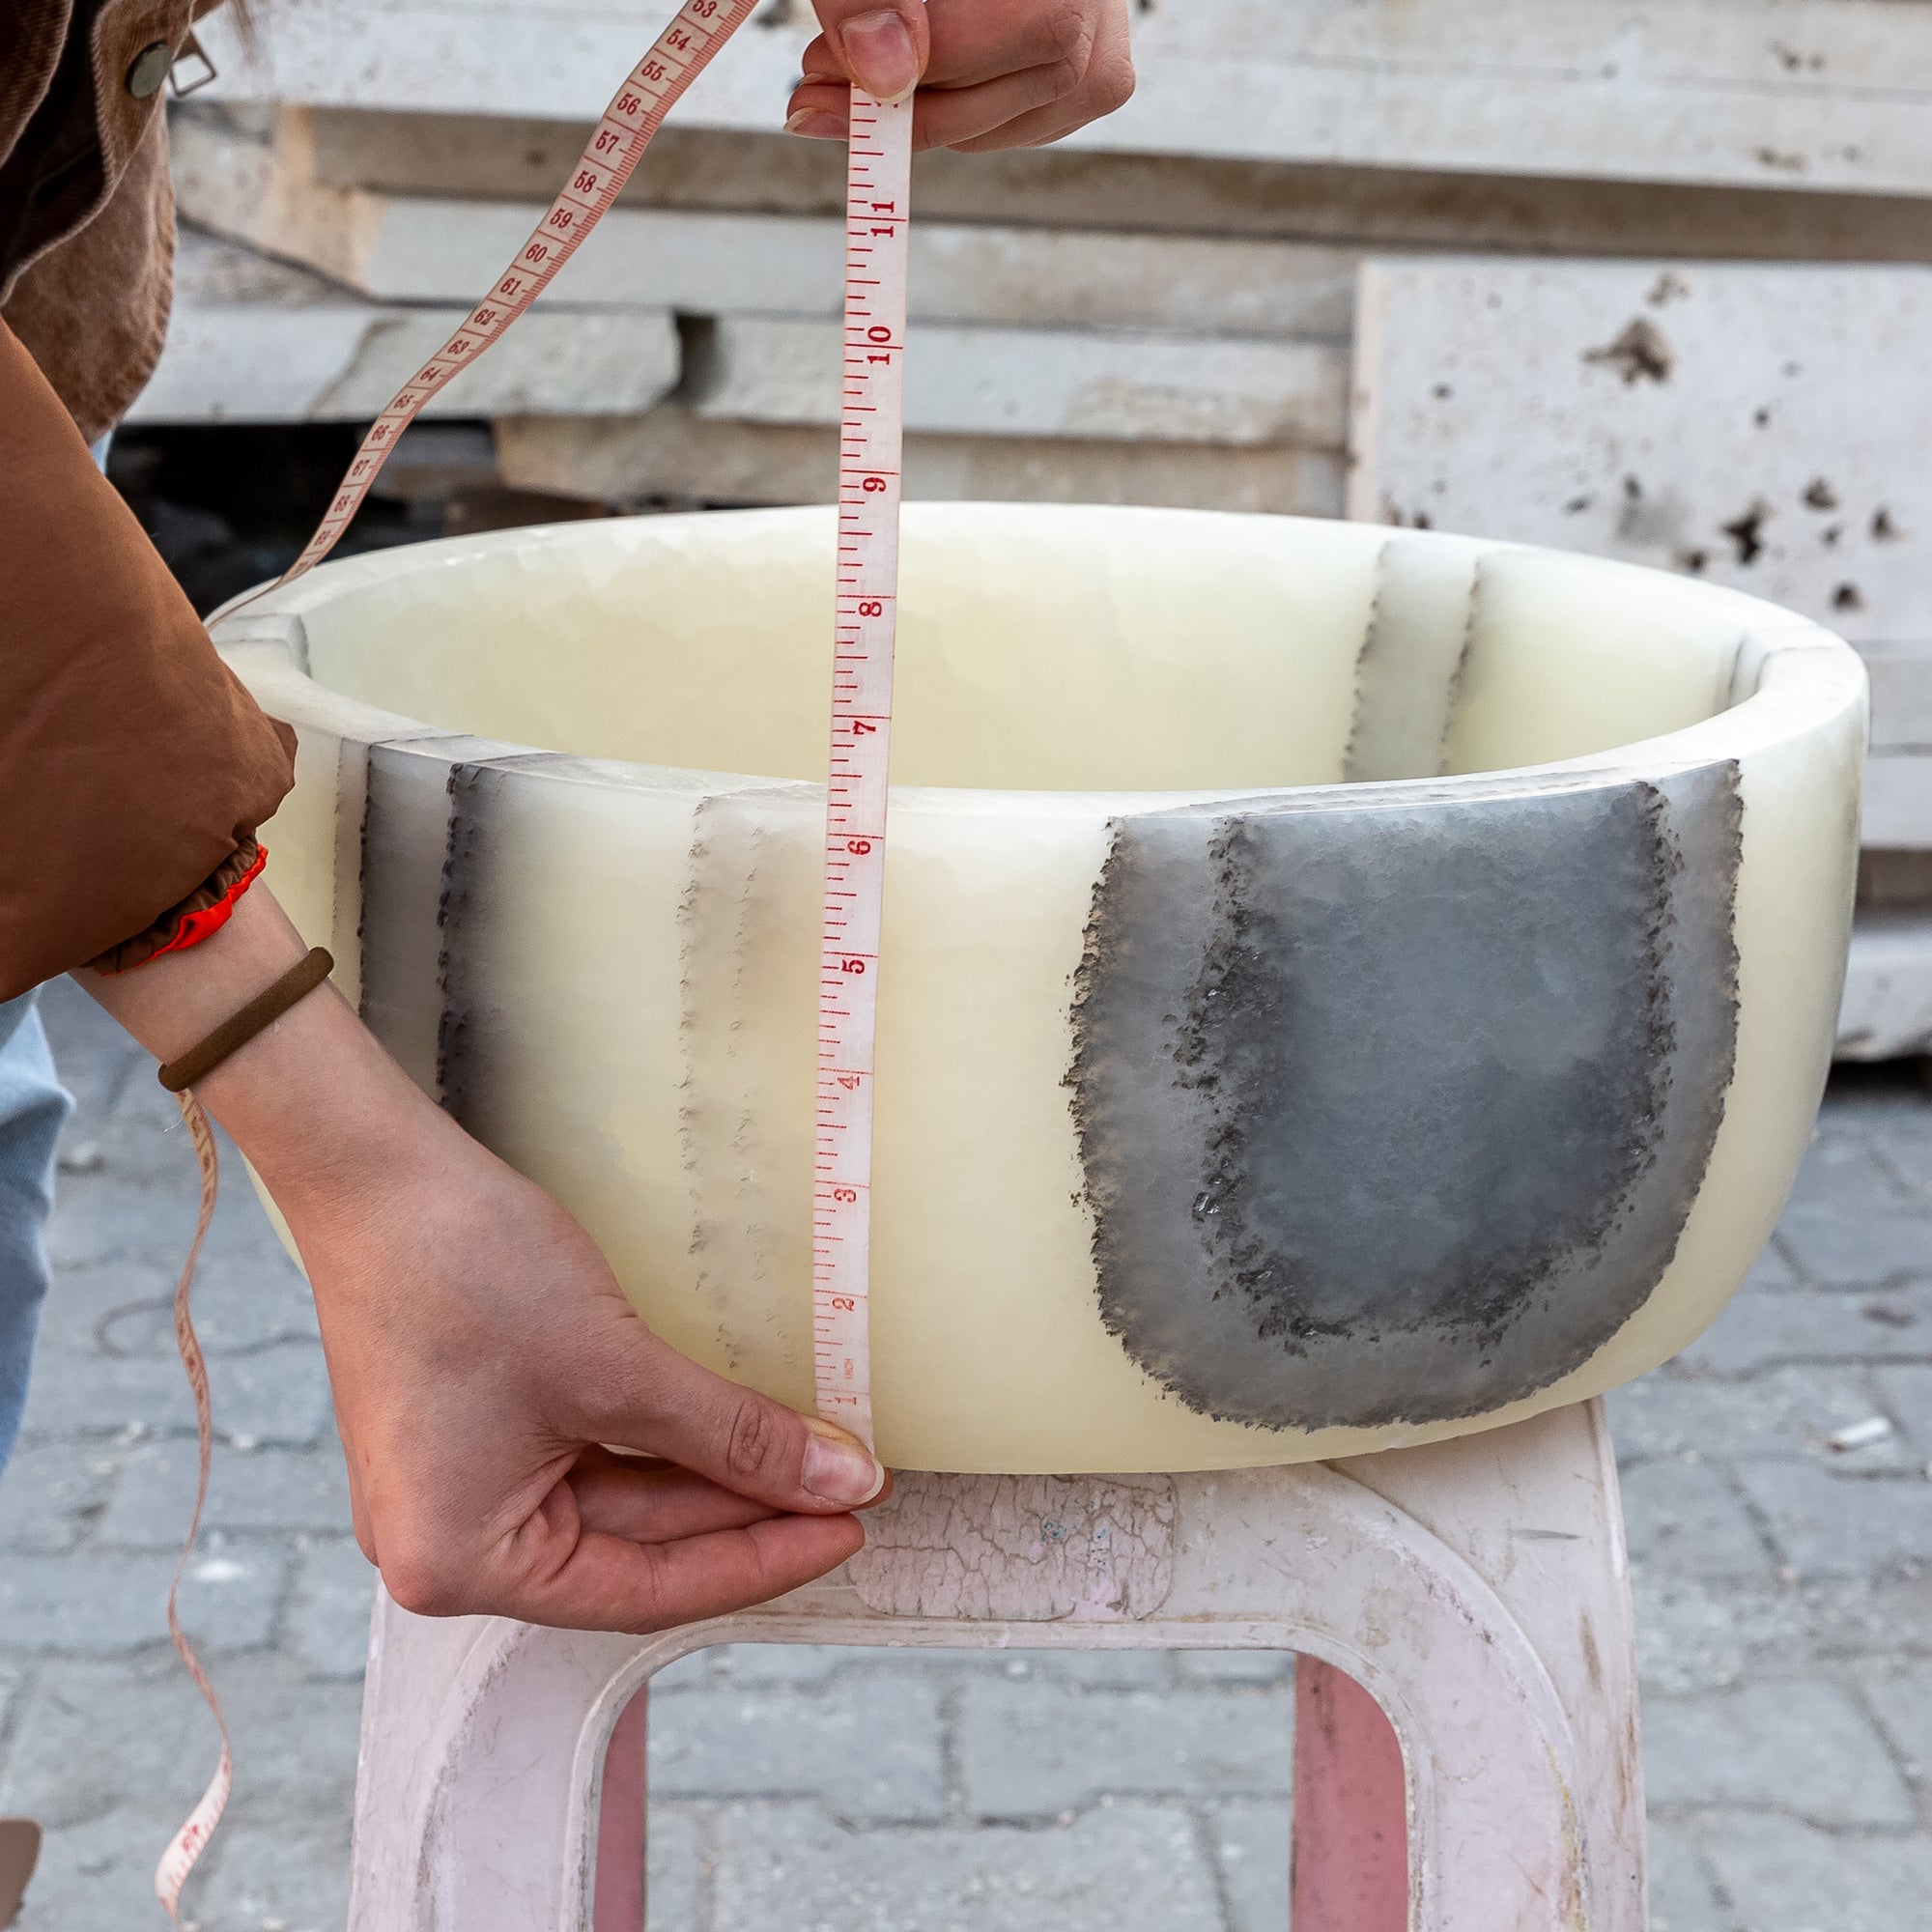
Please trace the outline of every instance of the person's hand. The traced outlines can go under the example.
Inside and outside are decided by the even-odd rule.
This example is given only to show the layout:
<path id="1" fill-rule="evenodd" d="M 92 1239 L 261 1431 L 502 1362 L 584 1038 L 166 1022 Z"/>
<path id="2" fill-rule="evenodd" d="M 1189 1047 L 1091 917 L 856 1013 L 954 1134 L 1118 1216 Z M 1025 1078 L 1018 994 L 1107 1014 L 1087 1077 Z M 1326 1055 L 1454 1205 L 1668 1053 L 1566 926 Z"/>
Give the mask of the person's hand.
<path id="1" fill-rule="evenodd" d="M 879 1495 L 884 1474 L 856 1441 L 695 1365 L 652 1333 L 630 1307 L 590 1237 L 560 1207 L 431 1110 L 401 1148 L 358 1150 L 353 1175 L 279 1196 L 313 1281 L 350 1474 L 357 1538 L 399 1604 L 427 1615 L 489 1610 L 553 1626 L 646 1631 L 724 1613 L 793 1589 L 854 1554 L 865 1538 L 848 1510 Z M 649 1464 L 597 1444 L 665 1460 Z"/>
<path id="2" fill-rule="evenodd" d="M 884 1493 L 884 1471 L 851 1436 L 699 1368 L 649 1331 L 624 1298 L 595 1243 L 556 1203 L 481 1148 L 414 1087 L 327 985 L 310 994 L 195 1088 L 256 1166 L 291 1227 L 315 1293 L 349 1471 L 356 1538 L 400 1605 L 425 1614 L 497 1613 L 554 1626 L 643 1632 L 725 1613 L 798 1587 L 855 1553 L 865 1537 L 851 1510 Z M 259 883 L 213 939 L 114 979 L 83 971 L 80 982 L 161 1059 L 179 1055 L 303 956 L 303 943 Z"/>
<path id="3" fill-rule="evenodd" d="M 1045 145 L 1123 105 L 1134 90 L 1125 0 L 812 0 L 823 32 L 803 52 L 803 81 L 788 103 L 787 130 L 810 138 L 845 139 L 851 82 L 883 99 L 895 99 L 917 85 L 913 136 L 917 148 L 946 147 L 970 152 Z"/>

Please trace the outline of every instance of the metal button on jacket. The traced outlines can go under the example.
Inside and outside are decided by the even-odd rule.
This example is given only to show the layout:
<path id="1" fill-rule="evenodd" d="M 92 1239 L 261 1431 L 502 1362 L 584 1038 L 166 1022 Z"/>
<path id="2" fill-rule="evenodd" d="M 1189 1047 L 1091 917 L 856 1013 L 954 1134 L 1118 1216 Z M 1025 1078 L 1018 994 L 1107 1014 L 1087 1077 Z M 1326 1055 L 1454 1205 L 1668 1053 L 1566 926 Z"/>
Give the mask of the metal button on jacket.
<path id="1" fill-rule="evenodd" d="M 128 69 L 125 84 L 128 93 L 135 99 L 147 99 L 156 94 L 165 81 L 174 60 L 174 50 L 167 43 L 156 42 L 143 48 Z"/>

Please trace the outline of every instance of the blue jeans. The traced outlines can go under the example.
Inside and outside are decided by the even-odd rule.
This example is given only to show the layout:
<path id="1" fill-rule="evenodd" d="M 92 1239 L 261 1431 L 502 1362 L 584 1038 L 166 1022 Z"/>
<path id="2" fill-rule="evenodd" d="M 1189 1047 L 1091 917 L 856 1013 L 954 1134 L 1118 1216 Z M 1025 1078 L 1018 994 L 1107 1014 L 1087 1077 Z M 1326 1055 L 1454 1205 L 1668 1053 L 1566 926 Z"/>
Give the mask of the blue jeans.
<path id="1" fill-rule="evenodd" d="M 49 1275 L 43 1237 L 51 1206 L 56 1140 L 72 1103 L 58 1080 L 34 992 L 0 1005 L 0 1468 L 4 1465 L 16 1437 L 25 1402 L 32 1352 Z"/>

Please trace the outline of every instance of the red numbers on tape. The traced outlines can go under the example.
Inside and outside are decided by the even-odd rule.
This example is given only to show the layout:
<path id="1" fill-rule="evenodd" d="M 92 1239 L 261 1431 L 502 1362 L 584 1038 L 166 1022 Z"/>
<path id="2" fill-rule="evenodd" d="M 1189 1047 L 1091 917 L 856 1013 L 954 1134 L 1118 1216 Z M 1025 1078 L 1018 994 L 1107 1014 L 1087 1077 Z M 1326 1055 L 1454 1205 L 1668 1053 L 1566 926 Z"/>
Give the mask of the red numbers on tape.
<path id="1" fill-rule="evenodd" d="M 846 297 L 831 768 L 828 800 L 819 1012 L 819 1063 L 814 1214 L 814 1369 L 819 1411 L 870 1442 L 872 1422 L 868 1325 L 872 1100 L 896 588 L 906 273 L 904 207 L 910 184 L 911 102 L 886 106 L 853 91 L 848 156 Z"/>

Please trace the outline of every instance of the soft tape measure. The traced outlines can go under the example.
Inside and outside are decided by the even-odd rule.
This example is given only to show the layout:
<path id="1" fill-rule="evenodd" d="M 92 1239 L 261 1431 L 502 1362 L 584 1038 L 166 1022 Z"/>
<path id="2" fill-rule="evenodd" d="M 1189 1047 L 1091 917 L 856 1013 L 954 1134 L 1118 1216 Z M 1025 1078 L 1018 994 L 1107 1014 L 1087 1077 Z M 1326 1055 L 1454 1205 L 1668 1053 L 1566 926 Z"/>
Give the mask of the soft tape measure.
<path id="1" fill-rule="evenodd" d="M 819 984 L 813 1247 L 814 1384 L 820 1414 L 873 1443 L 867 1318 L 875 1043 L 897 582 L 912 101 L 884 105 L 854 90 L 850 112 L 845 293 L 834 666 Z"/>
<path id="2" fill-rule="evenodd" d="M 912 102 L 881 103 L 854 88 L 851 99 L 833 696 L 820 952 L 812 1290 L 815 1386 L 819 1412 L 872 1444 L 867 1327 L 873 1073 L 896 596 Z M 387 404 L 369 431 L 313 537 L 278 583 L 292 582 L 327 555 L 347 528 L 406 427 L 450 381 L 492 347 L 548 286 L 616 199 L 670 108 L 760 0 L 687 0 L 606 109 L 567 184 L 492 292 Z M 221 1764 L 193 1813 L 166 1849 L 156 1873 L 156 1892 L 178 1925 L 180 1891 L 226 1805 L 232 1770 L 226 1729 L 212 1686 L 178 1622 L 175 1597 L 185 1550 L 167 1603 L 171 1635 L 222 1729 Z M 186 1091 L 178 1095 L 202 1165 L 202 1222 L 176 1297 L 177 1336 L 196 1401 L 201 1474 L 188 1547 L 205 1504 L 213 1434 L 206 1372 L 188 1316 L 188 1288 L 216 1190 L 214 1141 L 199 1102 Z"/>

